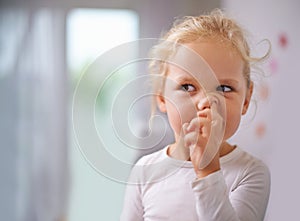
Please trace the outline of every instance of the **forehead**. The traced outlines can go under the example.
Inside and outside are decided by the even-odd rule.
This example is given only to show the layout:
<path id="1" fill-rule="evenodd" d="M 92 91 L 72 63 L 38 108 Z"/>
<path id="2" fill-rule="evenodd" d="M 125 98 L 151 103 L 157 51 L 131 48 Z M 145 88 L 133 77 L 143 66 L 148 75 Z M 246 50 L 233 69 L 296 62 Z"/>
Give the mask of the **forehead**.
<path id="1" fill-rule="evenodd" d="M 227 44 L 219 42 L 211 41 L 202 41 L 204 40 L 186 44 L 179 48 L 179 49 L 168 66 L 169 71 L 167 72 L 170 74 L 173 72 L 191 75 L 191 77 L 203 79 L 208 79 L 213 80 L 212 78 L 216 79 L 233 78 L 241 81 L 244 77 L 243 71 L 244 69 L 244 63 L 241 57 L 235 49 Z M 213 74 L 213 77 L 209 76 Z"/>
<path id="2" fill-rule="evenodd" d="M 242 58 L 235 48 L 227 43 L 222 42 L 218 41 L 210 40 L 205 41 L 201 40 L 193 43 L 186 44 L 186 47 L 196 52 L 196 54 L 200 56 L 210 67 L 218 79 L 221 78 L 243 78 L 244 76 L 243 69 L 244 71 L 244 62 Z"/>

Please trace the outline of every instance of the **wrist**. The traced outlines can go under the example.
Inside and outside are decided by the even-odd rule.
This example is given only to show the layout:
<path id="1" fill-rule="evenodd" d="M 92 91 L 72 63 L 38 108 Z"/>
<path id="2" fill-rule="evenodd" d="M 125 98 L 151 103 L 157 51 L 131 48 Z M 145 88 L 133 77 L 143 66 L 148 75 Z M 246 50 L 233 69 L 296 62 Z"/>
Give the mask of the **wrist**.
<path id="1" fill-rule="evenodd" d="M 202 178 L 208 176 L 208 175 L 216 172 L 220 170 L 221 169 L 220 167 L 219 154 L 217 154 L 214 158 L 205 168 L 201 169 L 195 167 L 195 164 L 194 166 L 195 172 L 197 176 L 197 178 Z"/>

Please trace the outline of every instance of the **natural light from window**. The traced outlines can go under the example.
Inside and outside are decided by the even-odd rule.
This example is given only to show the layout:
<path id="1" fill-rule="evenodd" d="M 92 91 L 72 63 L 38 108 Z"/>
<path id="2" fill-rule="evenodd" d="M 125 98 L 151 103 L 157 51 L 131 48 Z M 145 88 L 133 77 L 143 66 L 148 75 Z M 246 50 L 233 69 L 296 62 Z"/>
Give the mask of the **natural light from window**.
<path id="1" fill-rule="evenodd" d="M 123 43 L 135 40 L 138 38 L 138 16 L 135 12 L 128 10 L 119 10 L 97 9 L 76 9 L 71 11 L 67 19 L 67 60 L 69 69 L 72 73 L 77 71 L 95 59 L 104 52 Z"/>
<path id="2" fill-rule="evenodd" d="M 138 16 L 135 12 L 128 10 L 80 9 L 76 9 L 71 11 L 67 17 L 67 31 L 66 35 L 67 55 L 67 59 L 70 83 L 73 91 L 84 70 L 103 53 L 123 43 L 134 41 L 138 39 L 139 28 L 138 27 Z M 92 220 L 118 220 L 123 198 L 124 185 L 119 184 L 108 179 L 97 173 L 87 162 L 77 146 L 74 137 L 71 122 L 70 124 L 70 153 L 71 189 L 69 203 L 69 208 L 67 220 L 73 221 Z M 112 87 L 118 86 L 123 79 L 120 77 L 113 82 Z M 110 124 L 105 125 L 97 123 L 100 128 L 109 128 Z M 121 148 L 123 146 L 111 144 L 110 148 Z M 111 136 L 111 130 L 106 129 L 107 133 L 105 136 Z M 83 104 L 82 116 L 86 115 Z M 112 88 L 108 87 L 110 93 Z M 98 108 L 95 112 L 99 113 Z M 120 75 L 116 75 L 115 79 Z M 110 208 L 114 208 L 113 212 Z"/>

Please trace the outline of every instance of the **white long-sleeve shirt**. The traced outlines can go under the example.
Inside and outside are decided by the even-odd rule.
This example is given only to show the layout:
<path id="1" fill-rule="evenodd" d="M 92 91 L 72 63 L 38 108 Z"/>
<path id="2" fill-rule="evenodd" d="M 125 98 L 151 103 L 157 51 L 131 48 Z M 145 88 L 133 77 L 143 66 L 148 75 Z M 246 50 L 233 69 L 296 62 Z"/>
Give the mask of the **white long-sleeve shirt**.
<path id="1" fill-rule="evenodd" d="M 247 153 L 238 147 L 228 154 L 220 158 L 221 170 L 197 180 L 191 161 L 181 161 L 171 158 L 167 154 L 167 147 L 157 152 L 141 158 L 133 168 L 126 191 L 123 209 L 121 216 L 121 221 L 160 221 L 164 220 L 177 221 L 234 221 L 238 220 L 245 221 L 259 221 L 263 220 L 268 202 L 270 189 L 270 175 L 267 166 L 261 161 Z"/>

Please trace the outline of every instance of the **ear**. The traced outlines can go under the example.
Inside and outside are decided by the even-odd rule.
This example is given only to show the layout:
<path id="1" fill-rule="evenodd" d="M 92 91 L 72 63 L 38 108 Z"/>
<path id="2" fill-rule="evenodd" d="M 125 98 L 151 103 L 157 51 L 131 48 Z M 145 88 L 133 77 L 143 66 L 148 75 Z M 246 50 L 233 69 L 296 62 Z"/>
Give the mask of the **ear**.
<path id="1" fill-rule="evenodd" d="M 242 115 L 246 114 L 247 111 L 249 106 L 253 91 L 253 83 L 254 82 L 250 81 L 250 84 L 248 89 L 246 93 L 246 97 L 244 103 L 242 113 Z"/>
<path id="2" fill-rule="evenodd" d="M 156 94 L 156 102 L 158 107 L 161 112 L 166 113 L 166 107 L 165 98 L 160 92 L 157 96 Z"/>

